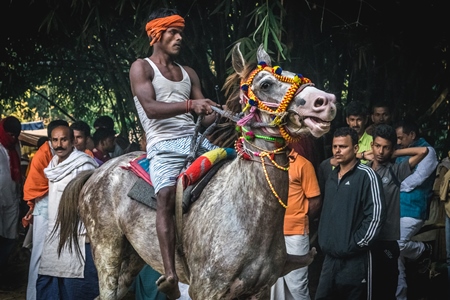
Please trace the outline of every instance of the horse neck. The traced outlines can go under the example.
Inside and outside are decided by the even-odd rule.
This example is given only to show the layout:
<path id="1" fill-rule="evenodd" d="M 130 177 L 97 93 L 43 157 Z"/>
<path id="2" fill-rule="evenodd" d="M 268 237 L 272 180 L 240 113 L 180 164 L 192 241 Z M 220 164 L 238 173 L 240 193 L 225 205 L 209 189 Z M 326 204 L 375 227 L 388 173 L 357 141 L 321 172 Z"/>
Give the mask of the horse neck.
<path id="1" fill-rule="evenodd" d="M 273 227 L 282 230 L 283 222 L 283 218 L 285 211 L 283 207 L 287 202 L 289 184 L 288 169 L 289 163 L 287 149 L 283 149 L 275 154 L 268 154 L 271 156 L 259 156 L 255 155 L 241 159 L 237 162 L 238 166 L 235 170 L 245 173 L 241 178 L 245 183 L 248 189 L 252 189 L 249 198 L 249 204 L 252 209 L 252 215 L 253 221 L 257 226 L 261 226 L 269 220 Z M 258 138 L 252 141 L 242 140 L 244 148 L 259 154 L 262 152 L 270 153 L 280 148 L 280 145 L 261 139 Z M 247 214 L 248 212 L 243 213 L 243 215 Z"/>

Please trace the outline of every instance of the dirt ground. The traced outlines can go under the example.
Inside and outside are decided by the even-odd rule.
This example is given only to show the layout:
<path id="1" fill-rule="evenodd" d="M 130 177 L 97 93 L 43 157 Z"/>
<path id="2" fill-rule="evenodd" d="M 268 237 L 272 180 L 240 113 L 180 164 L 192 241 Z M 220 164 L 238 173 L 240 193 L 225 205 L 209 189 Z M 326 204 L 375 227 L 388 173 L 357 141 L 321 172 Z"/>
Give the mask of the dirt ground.
<path id="1" fill-rule="evenodd" d="M 416 273 L 414 264 L 409 264 L 407 269 L 409 269 L 408 278 L 409 294 L 408 299 L 413 300 L 443 300 L 449 298 L 445 295 L 446 284 L 447 286 L 446 265 L 442 262 L 435 262 L 431 271 L 424 274 Z M 30 252 L 27 248 L 22 248 L 20 242 L 15 252 L 12 256 L 7 270 L 0 270 L 0 300 L 22 300 L 26 299 L 26 289 L 28 273 L 28 267 L 30 256 Z M 319 250 L 315 260 L 309 267 L 309 285 L 312 300 L 314 297 L 323 260 L 323 256 Z M 134 294 L 130 291 L 123 300 L 131 300 L 135 299 Z M 317 244 L 312 245 L 317 247 Z"/>

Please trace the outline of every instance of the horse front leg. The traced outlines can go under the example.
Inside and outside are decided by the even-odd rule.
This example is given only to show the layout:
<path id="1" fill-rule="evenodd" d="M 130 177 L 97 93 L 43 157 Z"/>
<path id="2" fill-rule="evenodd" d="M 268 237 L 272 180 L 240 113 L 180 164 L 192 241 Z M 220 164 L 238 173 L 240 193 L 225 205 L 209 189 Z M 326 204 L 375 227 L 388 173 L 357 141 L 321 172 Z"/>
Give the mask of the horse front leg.
<path id="1" fill-rule="evenodd" d="M 305 267 L 311 264 L 313 261 L 317 253 L 317 251 L 315 247 L 313 247 L 307 254 L 303 255 L 295 255 L 287 254 L 286 260 L 283 269 L 282 273 L 280 276 L 281 278 L 293 270 L 300 268 Z"/>

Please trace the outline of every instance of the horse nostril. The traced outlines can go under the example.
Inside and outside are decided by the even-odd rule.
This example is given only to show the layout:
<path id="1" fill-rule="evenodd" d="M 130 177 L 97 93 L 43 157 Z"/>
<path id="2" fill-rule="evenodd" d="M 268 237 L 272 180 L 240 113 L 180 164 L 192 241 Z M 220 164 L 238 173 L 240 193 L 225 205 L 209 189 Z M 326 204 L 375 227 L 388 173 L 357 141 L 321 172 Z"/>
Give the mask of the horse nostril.
<path id="1" fill-rule="evenodd" d="M 316 107 L 320 107 L 326 105 L 326 103 L 325 99 L 321 98 L 317 99 L 314 103 L 315 108 Z"/>

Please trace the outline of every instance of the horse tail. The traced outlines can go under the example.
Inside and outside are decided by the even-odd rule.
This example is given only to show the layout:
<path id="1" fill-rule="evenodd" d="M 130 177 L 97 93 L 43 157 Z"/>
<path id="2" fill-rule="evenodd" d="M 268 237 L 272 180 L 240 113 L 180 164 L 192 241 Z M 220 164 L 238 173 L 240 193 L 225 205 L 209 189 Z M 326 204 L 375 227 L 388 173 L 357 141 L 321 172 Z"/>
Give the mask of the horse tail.
<path id="1" fill-rule="evenodd" d="M 60 229 L 59 236 L 59 242 L 57 250 L 59 257 L 64 247 L 67 247 L 71 253 L 73 245 L 77 249 L 77 253 L 81 258 L 81 252 L 78 240 L 79 230 L 81 222 L 80 221 L 79 209 L 78 209 L 80 193 L 82 188 L 86 182 L 91 176 L 95 170 L 87 170 L 80 173 L 68 183 L 62 194 L 57 214 L 56 223 L 52 231 L 51 236 L 57 235 L 58 228 Z"/>

